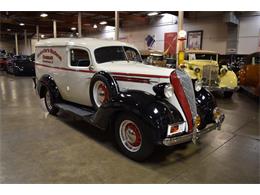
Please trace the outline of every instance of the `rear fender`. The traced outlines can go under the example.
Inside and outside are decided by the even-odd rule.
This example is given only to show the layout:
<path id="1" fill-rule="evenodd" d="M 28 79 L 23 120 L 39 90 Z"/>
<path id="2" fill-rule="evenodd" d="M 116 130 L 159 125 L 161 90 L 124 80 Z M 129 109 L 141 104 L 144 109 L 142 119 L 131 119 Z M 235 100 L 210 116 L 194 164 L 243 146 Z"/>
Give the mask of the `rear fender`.
<path id="1" fill-rule="evenodd" d="M 45 94 L 47 88 L 48 89 L 49 89 L 55 99 L 56 100 L 60 100 L 62 99 L 60 94 L 59 91 L 59 90 L 52 76 L 45 74 L 47 75 L 43 75 L 37 82 L 36 87 L 38 93 L 41 99 L 42 98 L 43 98 Z"/>

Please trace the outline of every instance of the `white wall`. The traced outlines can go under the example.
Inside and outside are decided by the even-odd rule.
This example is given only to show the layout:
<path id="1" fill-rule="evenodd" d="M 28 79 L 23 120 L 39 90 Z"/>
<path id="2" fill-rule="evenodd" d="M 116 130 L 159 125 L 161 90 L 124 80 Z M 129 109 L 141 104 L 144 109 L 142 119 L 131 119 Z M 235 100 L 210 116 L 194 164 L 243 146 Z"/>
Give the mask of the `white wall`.
<path id="1" fill-rule="evenodd" d="M 249 16 L 247 17 L 240 17 L 239 33 L 238 44 L 238 53 L 245 54 L 249 54 L 258 51 L 260 51 L 260 48 L 258 47 L 260 36 L 260 16 Z"/>
<path id="2" fill-rule="evenodd" d="M 154 49 L 159 50 L 164 50 L 164 33 L 171 32 L 177 32 L 178 27 L 176 23 L 177 17 L 169 14 L 161 18 L 155 17 L 151 24 L 144 26 L 137 24 L 133 27 L 125 27 L 120 29 L 120 36 L 121 40 L 126 41 L 134 45 L 139 49 L 147 49 L 145 41 L 145 37 L 149 34 L 154 35 L 156 41 L 154 45 Z M 227 43 L 227 25 L 223 19 L 223 15 L 216 15 L 218 16 L 210 17 L 205 16 L 201 17 L 194 17 L 191 19 L 184 19 L 184 29 L 187 31 L 199 30 L 203 30 L 203 40 L 202 47 L 203 49 L 216 51 L 220 53 L 226 53 Z M 260 51 L 258 47 L 259 38 L 260 34 L 260 16 L 245 16 L 238 18 L 240 19 L 238 43 L 238 54 L 248 54 L 256 51 Z M 114 39 L 114 29 L 106 28 L 105 30 L 97 34 L 92 34 L 86 36 L 93 37 L 105 39 Z M 25 49 L 24 46 L 24 40 L 19 40 L 19 53 L 27 53 L 29 54 L 34 51 L 35 44 L 36 40 L 34 38 L 31 42 L 31 48 Z M 9 48 L 6 50 L 12 50 L 15 46 L 13 41 L 9 42 L 11 43 L 0 42 L 0 48 L 4 47 Z"/>
<path id="3" fill-rule="evenodd" d="M 184 22 L 184 28 L 186 31 L 203 30 L 203 32 L 202 49 L 216 51 L 219 53 L 225 53 L 226 51 L 227 30 L 227 26 L 225 22 L 224 24 L 223 17 L 219 16 L 221 17 L 215 18 L 207 18 L 191 19 L 187 20 L 187 18 Z"/>
<path id="4" fill-rule="evenodd" d="M 139 49 L 147 49 L 146 47 L 145 38 L 148 34 L 155 35 L 155 41 L 154 49 L 159 50 L 164 50 L 164 33 L 171 32 L 177 32 L 179 26 L 175 22 L 178 17 L 168 14 L 163 17 L 157 21 L 156 21 L 150 26 L 140 26 L 133 28 L 124 28 L 120 30 L 120 38 L 127 37 L 128 41 L 133 44 Z M 202 18 L 190 20 L 184 19 L 184 28 L 186 31 L 203 30 L 203 41 L 202 48 L 204 49 L 216 51 L 222 53 L 226 53 L 227 26 L 223 21 L 223 17 L 218 18 Z M 114 29 L 109 31 L 104 31 L 98 34 L 89 36 L 99 38 L 106 39 L 114 39 Z"/>
<path id="5" fill-rule="evenodd" d="M 7 53 L 8 52 L 13 52 L 13 50 L 15 47 L 15 42 L 13 41 L 0 41 L 0 49 L 5 49 Z"/>
<path id="6" fill-rule="evenodd" d="M 137 24 L 135 27 L 128 27 L 121 29 L 120 30 L 120 39 L 124 41 L 126 41 L 134 45 L 139 49 L 147 49 L 145 38 L 148 34 L 153 35 L 154 35 L 156 41 L 153 47 L 154 49 L 159 50 L 164 50 L 164 33 L 171 32 L 177 32 L 178 26 L 176 23 L 177 19 L 177 17 L 173 15 L 167 14 L 164 15 L 164 16 L 155 21 L 150 25 L 148 26 L 141 26 Z M 110 30 L 106 31 L 104 29 L 104 31 L 98 34 L 93 34 L 89 36 L 92 37 L 106 39 L 113 39 L 114 37 L 114 30 Z"/>
<path id="7" fill-rule="evenodd" d="M 25 41 L 23 40 L 18 40 L 18 53 L 21 54 L 30 55 L 31 53 L 31 44 L 29 38 L 28 41 L 27 47 L 25 47 Z M 1 49 L 5 49 L 8 52 L 14 52 L 15 46 L 15 40 L 11 41 L 12 40 L 8 41 L 0 41 L 0 47 Z"/>

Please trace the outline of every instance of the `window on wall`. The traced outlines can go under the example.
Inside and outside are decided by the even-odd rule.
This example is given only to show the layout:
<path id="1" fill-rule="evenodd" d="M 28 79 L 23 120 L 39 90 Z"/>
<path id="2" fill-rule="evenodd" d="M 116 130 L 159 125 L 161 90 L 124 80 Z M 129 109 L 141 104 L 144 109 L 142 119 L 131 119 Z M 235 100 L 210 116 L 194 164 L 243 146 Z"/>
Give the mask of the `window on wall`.
<path id="1" fill-rule="evenodd" d="M 88 67 L 90 64 L 90 60 L 88 52 L 86 50 L 78 49 L 71 49 L 70 52 L 70 62 L 71 66 L 84 67 Z"/>

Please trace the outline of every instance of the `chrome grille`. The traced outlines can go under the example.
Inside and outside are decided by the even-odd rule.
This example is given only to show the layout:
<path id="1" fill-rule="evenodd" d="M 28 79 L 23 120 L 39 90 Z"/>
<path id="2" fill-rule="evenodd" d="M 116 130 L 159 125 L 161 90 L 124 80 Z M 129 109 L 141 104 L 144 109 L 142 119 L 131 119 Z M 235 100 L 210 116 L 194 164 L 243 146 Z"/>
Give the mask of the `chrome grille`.
<path id="1" fill-rule="evenodd" d="M 191 80 L 187 74 L 183 71 L 178 69 L 176 69 L 176 72 L 179 78 L 185 94 L 187 99 L 190 106 L 191 111 L 193 119 L 197 114 L 197 111 L 195 97 L 193 85 Z"/>
<path id="2" fill-rule="evenodd" d="M 203 68 L 202 76 L 203 84 L 209 86 L 215 85 L 217 83 L 218 79 L 218 72 L 219 70 L 217 66 L 213 65 L 204 65 Z"/>

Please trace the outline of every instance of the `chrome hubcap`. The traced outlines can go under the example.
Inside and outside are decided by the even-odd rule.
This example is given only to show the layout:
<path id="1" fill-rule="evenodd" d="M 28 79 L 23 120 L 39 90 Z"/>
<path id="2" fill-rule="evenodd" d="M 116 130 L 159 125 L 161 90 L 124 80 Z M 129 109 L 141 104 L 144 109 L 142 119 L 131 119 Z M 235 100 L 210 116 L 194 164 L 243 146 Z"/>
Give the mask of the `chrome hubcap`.
<path id="1" fill-rule="evenodd" d="M 120 135 L 121 142 L 122 142 L 126 149 L 132 152 L 136 152 L 140 149 L 142 142 L 142 138 L 141 133 L 137 125 L 132 121 L 128 120 L 125 120 L 121 123 L 119 131 Z"/>

